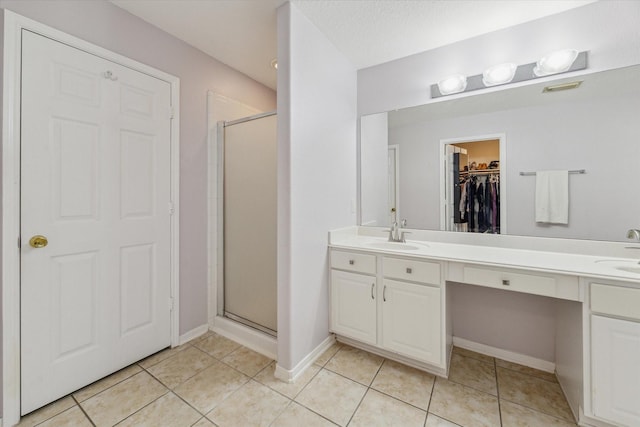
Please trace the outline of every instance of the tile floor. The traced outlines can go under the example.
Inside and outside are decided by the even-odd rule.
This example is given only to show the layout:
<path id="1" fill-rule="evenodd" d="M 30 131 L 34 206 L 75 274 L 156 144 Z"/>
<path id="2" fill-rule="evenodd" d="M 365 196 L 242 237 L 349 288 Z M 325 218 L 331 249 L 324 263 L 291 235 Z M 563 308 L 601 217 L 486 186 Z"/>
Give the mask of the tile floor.
<path id="1" fill-rule="evenodd" d="M 273 377 L 275 362 L 219 335 L 210 332 L 188 344 L 160 352 L 24 417 L 18 426 L 142 426 L 159 427 L 263 426 L 286 427 L 343 426 L 500 427 L 567 427 L 576 425 L 554 375 L 458 348 L 454 348 L 449 381 L 336 342 L 295 384 L 282 383 Z"/>

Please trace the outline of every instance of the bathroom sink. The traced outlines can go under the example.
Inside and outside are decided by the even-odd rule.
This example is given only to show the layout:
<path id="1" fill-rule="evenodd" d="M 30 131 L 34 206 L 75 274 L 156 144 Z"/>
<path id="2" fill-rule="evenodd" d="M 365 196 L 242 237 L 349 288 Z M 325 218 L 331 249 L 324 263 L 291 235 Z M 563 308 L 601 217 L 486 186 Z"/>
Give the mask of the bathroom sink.
<path id="1" fill-rule="evenodd" d="M 621 259 L 610 259 L 606 260 L 598 260 L 594 263 L 605 265 L 618 270 L 633 273 L 640 274 L 640 265 L 637 260 Z"/>
<path id="2" fill-rule="evenodd" d="M 366 245 L 376 249 L 399 250 L 416 250 L 421 247 L 415 245 L 406 243 L 398 242 L 373 242 Z"/>

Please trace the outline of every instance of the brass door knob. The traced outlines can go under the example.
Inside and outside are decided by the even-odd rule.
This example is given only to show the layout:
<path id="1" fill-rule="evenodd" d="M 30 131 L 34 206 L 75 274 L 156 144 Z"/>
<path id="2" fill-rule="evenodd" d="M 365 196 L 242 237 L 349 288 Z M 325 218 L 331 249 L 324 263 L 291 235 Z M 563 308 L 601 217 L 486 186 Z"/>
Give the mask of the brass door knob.
<path id="1" fill-rule="evenodd" d="M 29 241 L 30 246 L 34 247 L 35 248 L 42 248 L 46 246 L 47 246 L 48 242 L 47 238 L 45 236 L 39 235 L 34 235 Z"/>

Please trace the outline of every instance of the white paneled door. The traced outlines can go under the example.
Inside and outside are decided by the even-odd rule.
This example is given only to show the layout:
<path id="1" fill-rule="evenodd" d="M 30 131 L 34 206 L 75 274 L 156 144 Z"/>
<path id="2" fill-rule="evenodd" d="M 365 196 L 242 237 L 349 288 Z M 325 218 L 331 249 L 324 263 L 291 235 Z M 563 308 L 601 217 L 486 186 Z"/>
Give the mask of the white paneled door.
<path id="1" fill-rule="evenodd" d="M 25 414 L 150 354 L 170 345 L 170 217 L 171 213 L 170 172 L 170 84 L 166 82 L 33 33 L 23 30 L 21 154 L 21 411 Z"/>

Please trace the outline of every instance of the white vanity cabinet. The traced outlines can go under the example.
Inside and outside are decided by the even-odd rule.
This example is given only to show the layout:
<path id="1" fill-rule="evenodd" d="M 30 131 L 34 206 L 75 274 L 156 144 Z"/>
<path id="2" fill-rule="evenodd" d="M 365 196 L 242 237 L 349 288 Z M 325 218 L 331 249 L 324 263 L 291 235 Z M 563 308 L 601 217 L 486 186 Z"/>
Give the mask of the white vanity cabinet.
<path id="1" fill-rule="evenodd" d="M 377 294 L 376 259 L 375 255 L 345 252 L 333 250 L 331 254 L 331 330 L 337 334 L 358 340 L 368 344 L 376 345 L 377 340 Z"/>
<path id="2" fill-rule="evenodd" d="M 441 263 L 380 255 L 360 253 L 332 249 L 331 254 L 331 331 L 343 337 L 352 339 L 383 351 L 388 356 L 396 354 L 423 364 L 442 366 L 442 314 Z"/>
<path id="3" fill-rule="evenodd" d="M 590 392 L 592 415 L 598 419 L 626 426 L 640 426 L 640 289 L 637 288 L 598 283 L 590 283 L 590 322 L 591 388 Z"/>
<path id="4" fill-rule="evenodd" d="M 441 283 L 440 263 L 388 257 L 384 255 L 383 259 L 382 322 L 383 327 L 382 336 L 382 344 L 384 348 L 429 364 L 441 365 L 441 339 L 442 335 L 441 308 Z"/>

